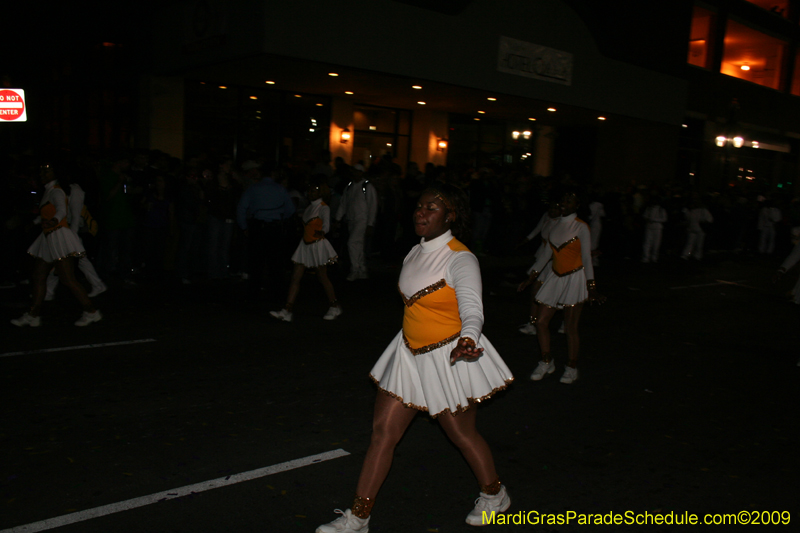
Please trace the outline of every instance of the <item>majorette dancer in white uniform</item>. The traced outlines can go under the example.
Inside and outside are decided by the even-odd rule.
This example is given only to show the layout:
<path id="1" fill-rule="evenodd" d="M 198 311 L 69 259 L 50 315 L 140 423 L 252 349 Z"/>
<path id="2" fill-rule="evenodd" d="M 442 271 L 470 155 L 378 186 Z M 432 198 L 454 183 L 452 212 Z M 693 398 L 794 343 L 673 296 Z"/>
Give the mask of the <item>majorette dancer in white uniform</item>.
<path id="1" fill-rule="evenodd" d="M 548 247 L 548 239 L 553 226 L 557 223 L 561 216 L 561 209 L 557 201 L 552 201 L 549 205 L 548 209 L 532 232 L 527 236 L 525 242 L 532 240 L 537 234 L 541 233 L 541 243 L 535 255 L 534 263 L 545 253 Z M 536 335 L 536 320 L 539 305 L 536 301 L 536 295 L 545 280 L 549 275 L 549 271 L 546 269 L 533 284 L 531 291 L 531 301 L 529 322 L 519 328 L 520 332 L 527 335 Z M 529 276 L 533 270 L 532 266 L 527 272 Z"/>
<path id="2" fill-rule="evenodd" d="M 513 376 L 490 342 L 480 334 L 483 324 L 482 285 L 478 260 L 455 236 L 468 227 L 466 197 L 453 185 L 438 184 L 422 193 L 414 214 L 415 231 L 423 239 L 405 258 L 399 281 L 399 288 L 405 307 L 403 327 L 371 370 L 370 376 L 378 385 L 371 442 L 364 461 L 353 506 L 332 522 L 318 527 L 316 533 L 362 533 L 368 531 L 369 517 L 375 498 L 391 466 L 394 448 L 417 413 L 424 410 L 438 420 L 447 434 L 463 454 L 481 486 L 481 494 L 466 520 L 470 525 L 482 525 L 483 513 L 504 512 L 510 505 L 510 499 L 496 472 L 490 448 L 475 428 L 476 404 L 509 385 Z"/>
<path id="3" fill-rule="evenodd" d="M 101 320 L 102 315 L 93 305 L 82 285 L 76 280 L 74 272 L 75 258 L 85 256 L 85 250 L 78 236 L 70 229 L 67 221 L 68 207 L 67 196 L 56 180 L 56 176 L 52 164 L 46 164 L 41 166 L 40 179 L 46 190 L 40 203 L 40 216 L 33 222 L 41 225 L 43 231 L 27 251 L 35 258 L 32 274 L 33 303 L 30 310 L 17 319 L 10 320 L 12 324 L 20 327 L 27 326 L 37 327 L 41 325 L 40 311 L 46 292 L 46 281 L 48 273 L 54 267 L 62 283 L 70 289 L 83 307 L 83 314 L 79 320 L 75 322 L 75 326 L 84 326 Z"/>
<path id="4" fill-rule="evenodd" d="M 70 192 L 68 199 L 68 221 L 69 229 L 78 235 L 80 240 L 79 230 L 83 221 L 81 214 L 84 206 L 85 198 L 85 193 L 78 183 L 73 183 L 69 186 Z M 88 257 L 85 254 L 78 259 L 78 267 L 92 286 L 88 296 L 92 298 L 106 291 L 107 287 L 100 278 Z M 59 279 L 52 270 L 47 279 L 47 287 L 45 300 L 53 300 L 56 288 L 58 284 Z"/>
<path id="5" fill-rule="evenodd" d="M 539 343 L 542 354 L 542 359 L 532 374 L 531 379 L 536 381 L 556 370 L 550 351 L 549 323 L 556 311 L 560 309 L 564 309 L 568 348 L 568 363 L 560 382 L 570 384 L 578 379 L 577 362 L 579 350 L 578 325 L 583 304 L 587 301 L 603 302 L 605 298 L 596 291 L 591 257 L 591 239 L 589 227 L 585 222 L 577 217 L 578 200 L 575 192 L 568 192 L 561 198 L 562 217 L 550 232 L 549 245 L 547 250 L 534 265 L 528 281 L 521 285 L 520 289 L 537 278 L 542 269 L 552 260 L 551 266 L 546 267 L 552 271 L 539 290 L 536 299 L 540 305 L 537 326 Z"/>
<path id="6" fill-rule="evenodd" d="M 272 316 L 284 321 L 291 322 L 293 315 L 293 306 L 299 291 L 299 286 L 306 268 L 315 268 L 317 272 L 317 278 L 323 286 L 329 301 L 330 306 L 323 318 L 327 320 L 333 320 L 343 313 L 336 297 L 334 289 L 327 274 L 327 267 L 335 263 L 338 257 L 333 247 L 325 237 L 330 229 L 330 207 L 323 201 L 323 197 L 329 194 L 328 186 L 319 181 L 312 181 L 307 190 L 307 197 L 311 203 L 305 210 L 302 217 L 304 228 L 304 234 L 292 257 L 294 268 L 286 304 L 282 310 L 269 312 Z"/>

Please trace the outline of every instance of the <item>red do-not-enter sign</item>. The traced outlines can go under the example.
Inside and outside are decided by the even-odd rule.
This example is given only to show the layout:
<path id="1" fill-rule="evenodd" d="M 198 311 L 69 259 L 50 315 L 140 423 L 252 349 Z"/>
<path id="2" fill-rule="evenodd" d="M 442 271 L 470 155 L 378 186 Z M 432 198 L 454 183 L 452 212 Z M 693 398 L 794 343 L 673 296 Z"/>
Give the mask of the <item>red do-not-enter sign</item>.
<path id="1" fill-rule="evenodd" d="M 23 89 L 0 89 L 0 120 L 11 121 L 26 121 L 26 115 L 24 93 Z"/>

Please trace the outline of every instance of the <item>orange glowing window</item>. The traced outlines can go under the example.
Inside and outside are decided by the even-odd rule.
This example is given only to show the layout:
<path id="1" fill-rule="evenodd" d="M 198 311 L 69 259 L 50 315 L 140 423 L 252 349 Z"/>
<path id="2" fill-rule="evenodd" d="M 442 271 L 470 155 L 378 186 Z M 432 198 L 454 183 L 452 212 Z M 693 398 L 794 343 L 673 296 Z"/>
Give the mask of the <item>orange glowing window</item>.
<path id="1" fill-rule="evenodd" d="M 795 60 L 795 64 L 793 77 L 791 89 L 791 94 L 795 95 L 800 96 L 800 54 L 797 54 Z"/>
<path id="2" fill-rule="evenodd" d="M 756 5 L 775 14 L 788 19 L 789 4 L 789 0 L 745 0 L 748 2 Z"/>
<path id="3" fill-rule="evenodd" d="M 693 15 L 691 29 L 687 62 L 693 65 L 704 68 L 710 68 L 712 57 L 711 51 L 713 43 L 713 37 L 716 18 L 715 14 L 711 11 L 695 6 L 693 11 Z"/>
<path id="4" fill-rule="evenodd" d="M 724 44 L 724 51 L 721 69 L 721 73 L 774 89 L 780 89 L 780 78 L 787 51 L 787 43 L 732 20 L 728 20 Z"/>

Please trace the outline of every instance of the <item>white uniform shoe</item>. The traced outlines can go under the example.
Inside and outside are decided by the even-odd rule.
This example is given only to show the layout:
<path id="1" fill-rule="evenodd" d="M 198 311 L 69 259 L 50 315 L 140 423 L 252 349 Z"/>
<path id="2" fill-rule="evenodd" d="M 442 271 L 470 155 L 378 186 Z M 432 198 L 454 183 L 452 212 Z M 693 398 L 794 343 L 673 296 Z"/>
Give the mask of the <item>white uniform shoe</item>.
<path id="1" fill-rule="evenodd" d="M 293 317 L 292 313 L 285 309 L 281 309 L 280 311 L 270 311 L 270 315 L 282 321 L 291 322 Z"/>
<path id="2" fill-rule="evenodd" d="M 342 308 L 337 306 L 331 306 L 323 317 L 324 320 L 333 320 L 342 314 Z"/>
<path id="3" fill-rule="evenodd" d="M 531 374 L 530 379 L 534 381 L 540 380 L 547 374 L 552 374 L 555 370 L 555 365 L 552 360 L 549 362 L 540 361 L 537 366 L 533 373 Z"/>
<path id="4" fill-rule="evenodd" d="M 528 323 L 518 328 L 518 331 L 526 335 L 537 335 L 536 327 L 533 323 Z"/>
<path id="5" fill-rule="evenodd" d="M 106 291 L 107 287 L 104 283 L 103 285 L 95 287 L 92 288 L 91 292 L 88 293 L 88 297 L 93 298 Z"/>
<path id="6" fill-rule="evenodd" d="M 505 486 L 501 486 L 500 491 L 495 495 L 488 495 L 482 492 L 480 493 L 480 497 L 476 499 L 474 509 L 470 512 L 466 518 L 466 523 L 475 526 L 482 526 L 488 523 L 484 521 L 484 517 L 489 518 L 494 513 L 501 513 L 507 510 L 511 504 L 511 500 L 506 490 Z"/>
<path id="7" fill-rule="evenodd" d="M 352 514 L 351 509 L 344 511 L 337 509 L 334 512 L 341 514 L 342 516 L 327 524 L 322 525 L 317 528 L 315 533 L 368 533 L 369 529 L 368 526 L 370 517 L 363 519 L 359 518 Z"/>
<path id="8" fill-rule="evenodd" d="M 41 324 L 41 317 L 34 317 L 26 312 L 19 318 L 13 319 L 9 322 L 14 325 L 20 327 L 28 326 L 35 327 L 39 327 Z"/>
<path id="9" fill-rule="evenodd" d="M 563 375 L 560 380 L 560 383 L 571 384 L 578 379 L 578 370 L 575 368 L 567 366 Z"/>
<path id="10" fill-rule="evenodd" d="M 102 315 L 98 309 L 92 313 L 84 312 L 79 320 L 75 322 L 75 325 L 81 327 L 86 326 L 94 322 L 98 322 L 102 319 Z"/>

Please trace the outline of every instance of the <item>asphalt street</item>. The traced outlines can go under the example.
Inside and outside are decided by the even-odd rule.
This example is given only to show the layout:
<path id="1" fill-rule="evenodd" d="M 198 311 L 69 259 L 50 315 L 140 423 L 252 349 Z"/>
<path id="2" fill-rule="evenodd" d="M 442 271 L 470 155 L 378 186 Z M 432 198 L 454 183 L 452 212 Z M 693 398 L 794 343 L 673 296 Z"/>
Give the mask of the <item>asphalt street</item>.
<path id="1" fill-rule="evenodd" d="M 78 306 L 64 288 L 45 308 L 42 327 L 19 329 L 7 323 L 26 309 L 29 289 L 25 286 L 0 292 L 0 531 L 116 532 L 310 532 L 350 505 L 369 438 L 375 389 L 367 372 L 401 326 L 402 306 L 396 287 L 399 264 L 374 262 L 370 279 L 346 283 L 342 270 L 331 273 L 345 314 L 331 322 L 321 320 L 327 306 L 321 289 L 313 278 L 304 280 L 292 323 L 278 322 L 267 314 L 284 296 L 260 303 L 245 303 L 245 284 L 238 282 L 116 284 L 95 300 L 105 319 L 84 329 L 71 325 L 80 315 Z M 769 278 L 781 259 L 711 253 L 703 263 L 668 258 L 655 266 L 611 259 L 597 269 L 598 289 L 609 298 L 605 306 L 588 306 L 582 317 L 581 377 L 573 386 L 558 383 L 567 355 L 564 335 L 553 335 L 557 372 L 536 383 L 527 379 L 539 359 L 537 341 L 516 331 L 527 315 L 528 295 L 514 290 L 532 257 L 483 258 L 485 331 L 516 376 L 515 384 L 479 407 L 478 424 L 493 450 L 499 472 L 513 499 L 509 513 L 522 513 L 529 521 L 546 514 L 577 514 L 568 524 L 488 525 L 488 531 L 683 531 L 692 527 L 673 525 L 580 525 L 577 515 L 624 515 L 744 514 L 775 520 L 759 512 L 788 512 L 790 524 L 769 529 L 794 529 L 800 521 L 797 496 L 798 442 L 800 307 L 786 301 L 789 279 L 774 286 Z M 371 532 L 474 532 L 464 521 L 479 491 L 469 468 L 434 420 L 420 414 L 398 447 L 394 465 L 374 507 Z M 338 450 L 341 456 L 236 482 L 238 474 Z M 177 488 L 225 478 L 227 485 L 178 497 Z M 159 501 L 127 510 L 119 503 L 164 493 Z M 70 516 L 87 518 L 70 525 Z"/>

